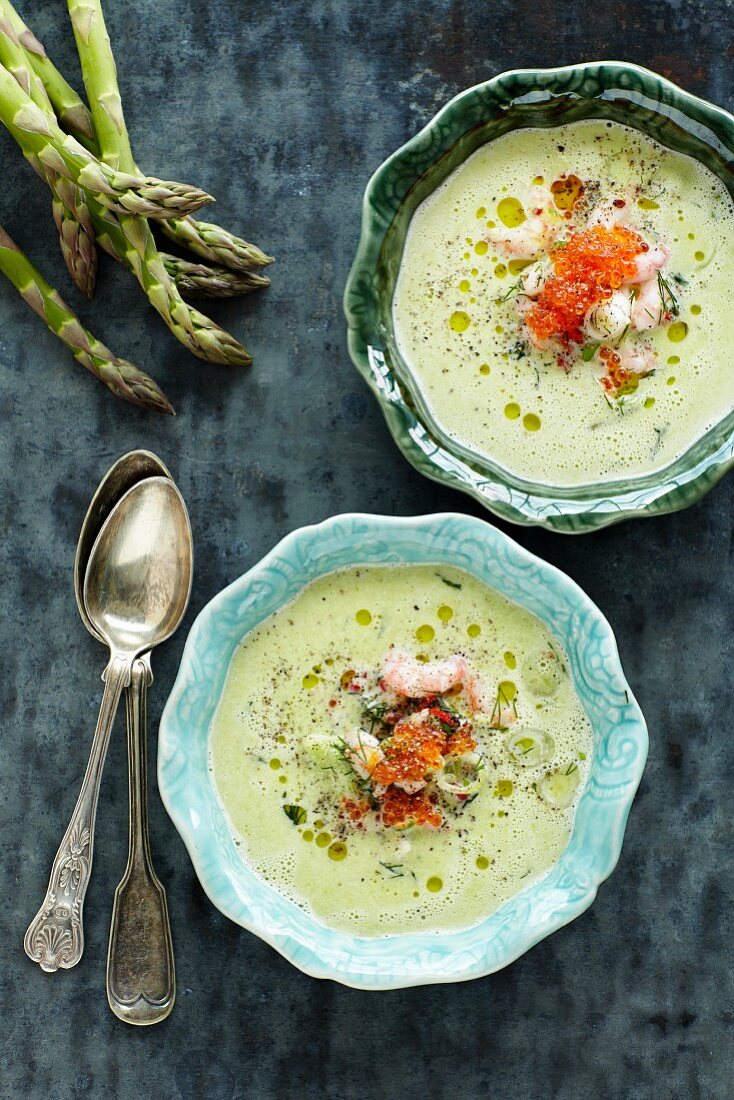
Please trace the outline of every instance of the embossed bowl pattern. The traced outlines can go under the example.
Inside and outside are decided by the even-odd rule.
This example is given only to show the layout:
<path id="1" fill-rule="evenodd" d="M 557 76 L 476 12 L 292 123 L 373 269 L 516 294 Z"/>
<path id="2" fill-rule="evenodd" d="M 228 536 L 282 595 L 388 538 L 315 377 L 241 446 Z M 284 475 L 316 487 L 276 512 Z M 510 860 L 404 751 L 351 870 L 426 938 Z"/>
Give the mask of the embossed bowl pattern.
<path id="1" fill-rule="evenodd" d="M 454 169 L 481 146 L 517 127 L 549 127 L 588 118 L 610 119 L 641 130 L 665 146 L 696 157 L 734 189 L 731 165 L 734 154 L 734 117 L 646 69 L 622 62 L 598 62 L 544 70 L 517 70 L 501 74 L 456 96 L 412 139 L 383 163 L 370 180 L 364 197 L 361 239 L 344 295 L 350 357 L 377 397 L 395 442 L 413 466 L 428 477 L 468 493 L 499 516 L 519 524 L 538 524 L 563 533 L 583 533 L 630 517 L 670 512 L 695 502 L 717 482 L 734 462 L 734 413 L 728 415 L 670 465 L 649 475 L 568 488 L 525 481 L 457 442 L 435 420 L 414 375 L 400 355 L 392 326 L 392 300 L 408 228 L 415 209 Z"/>
<path id="2" fill-rule="evenodd" d="M 387 989 L 476 978 L 504 967 L 541 939 L 575 918 L 591 904 L 600 883 L 611 873 L 619 857 L 627 816 L 645 764 L 648 740 L 645 722 L 622 672 L 613 633 L 606 619 L 574 582 L 480 519 L 450 513 L 408 519 L 358 514 L 343 515 L 297 531 L 285 538 L 256 566 L 216 596 L 197 617 L 187 640 L 179 672 L 160 724 L 158 774 L 161 796 L 189 851 L 196 873 L 213 904 L 232 920 L 260 936 L 305 973 L 365 989 Z M 566 649 L 574 683 L 593 726 L 595 747 L 589 780 L 581 797 L 570 842 L 559 861 L 545 877 L 516 895 L 478 925 L 453 932 L 400 934 L 371 939 L 330 929 L 276 891 L 245 865 L 217 798 L 208 766 L 208 733 L 235 648 L 249 631 L 320 575 L 355 564 L 449 563 L 468 571 L 541 618 Z"/>

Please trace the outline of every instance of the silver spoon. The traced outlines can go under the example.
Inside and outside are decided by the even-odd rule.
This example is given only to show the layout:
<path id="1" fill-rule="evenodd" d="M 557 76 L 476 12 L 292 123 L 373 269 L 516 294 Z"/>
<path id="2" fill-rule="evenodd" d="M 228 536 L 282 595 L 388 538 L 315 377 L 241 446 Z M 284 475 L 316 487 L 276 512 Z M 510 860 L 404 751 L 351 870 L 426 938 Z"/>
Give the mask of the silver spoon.
<path id="1" fill-rule="evenodd" d="M 173 634 L 183 616 L 190 592 L 192 554 L 190 524 L 180 495 L 169 479 L 155 476 L 130 488 L 107 517 L 92 548 L 82 595 L 91 624 L 110 648 L 110 660 L 103 675 L 105 688 L 87 769 L 72 817 L 52 867 L 48 890 L 43 905 L 29 927 L 24 940 L 25 952 L 48 972 L 75 966 L 83 951 L 83 905 L 92 865 L 95 819 L 101 775 L 112 726 L 122 690 L 130 681 L 134 660 Z"/>
<path id="2" fill-rule="evenodd" d="M 116 890 L 112 915 L 106 977 L 108 1003 L 116 1016 L 130 1024 L 149 1025 L 165 1019 L 171 1012 L 175 999 L 175 969 L 171 931 L 165 889 L 155 873 L 150 852 L 147 819 L 147 689 L 153 681 L 149 652 L 134 663 L 130 686 L 126 689 L 129 795 L 129 851 L 126 872 Z M 137 450 L 122 456 L 105 475 L 90 505 L 80 533 L 74 569 L 75 592 L 80 615 L 91 635 L 102 641 L 90 620 L 83 599 L 83 585 L 92 545 L 104 520 L 127 490 L 140 481 L 153 476 L 171 477 L 169 471 L 160 459 L 149 451 Z"/>

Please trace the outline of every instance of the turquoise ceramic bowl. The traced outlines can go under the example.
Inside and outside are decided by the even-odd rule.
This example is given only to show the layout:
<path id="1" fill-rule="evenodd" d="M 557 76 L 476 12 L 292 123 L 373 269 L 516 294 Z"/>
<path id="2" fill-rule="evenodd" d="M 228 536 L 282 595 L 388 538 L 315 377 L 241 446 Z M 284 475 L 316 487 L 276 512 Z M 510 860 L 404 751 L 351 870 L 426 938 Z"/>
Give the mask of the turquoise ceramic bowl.
<path id="1" fill-rule="evenodd" d="M 406 458 L 424 475 L 467 492 L 504 519 L 523 524 L 538 524 L 560 532 L 581 533 L 635 516 L 679 510 L 700 498 L 734 464 L 734 413 L 722 420 L 680 458 L 661 471 L 642 477 L 570 488 L 526 482 L 458 443 L 436 423 L 412 372 L 399 354 L 393 330 L 392 300 L 409 224 L 416 207 L 479 147 L 516 127 L 549 127 L 586 118 L 611 119 L 643 131 L 667 147 L 692 155 L 721 177 L 733 193 L 734 119 L 732 115 L 690 94 L 653 72 L 627 63 L 599 62 L 544 70 L 515 70 L 466 90 L 448 103 L 421 132 L 395 153 L 371 177 L 364 199 L 361 239 L 344 295 L 351 358 L 377 397 L 393 437 Z"/>
<path id="2" fill-rule="evenodd" d="M 188 637 L 178 676 L 162 718 L 159 741 L 158 776 L 162 798 L 190 853 L 198 877 L 214 905 L 228 917 L 265 940 L 305 973 L 359 988 L 379 990 L 476 978 L 500 969 L 585 910 L 618 860 L 628 813 L 644 767 L 648 742 L 645 722 L 622 673 L 614 637 L 606 619 L 574 582 L 481 520 L 452 513 L 407 519 L 349 513 L 292 533 L 257 565 L 214 598 L 198 616 Z M 402 934 L 372 939 L 329 929 L 274 890 L 243 863 L 215 793 L 208 765 L 208 733 L 234 651 L 243 636 L 317 577 L 345 566 L 402 563 L 450 564 L 465 569 L 541 618 L 566 649 L 574 681 L 594 729 L 595 747 L 590 778 L 581 797 L 570 843 L 559 861 L 544 878 L 515 896 L 477 926 L 455 932 Z"/>

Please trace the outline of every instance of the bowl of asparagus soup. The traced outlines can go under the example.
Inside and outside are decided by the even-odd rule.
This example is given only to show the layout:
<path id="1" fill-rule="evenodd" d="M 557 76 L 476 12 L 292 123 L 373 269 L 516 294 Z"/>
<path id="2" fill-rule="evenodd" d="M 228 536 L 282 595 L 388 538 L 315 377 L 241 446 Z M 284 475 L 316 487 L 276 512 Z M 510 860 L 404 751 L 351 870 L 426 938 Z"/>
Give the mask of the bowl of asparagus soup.
<path id="1" fill-rule="evenodd" d="M 519 522 L 539 522 L 562 531 L 584 531 L 631 515 L 680 507 L 701 495 L 732 463 L 734 425 L 734 378 L 727 362 L 732 322 L 723 299 L 734 276 L 734 206 L 731 167 L 734 119 L 648 71 L 614 62 L 544 71 L 508 73 L 462 94 L 377 172 L 368 189 L 361 243 L 346 295 L 352 356 L 381 399 L 392 432 L 410 460 L 430 476 L 467 489 L 500 515 Z"/>
<path id="2" fill-rule="evenodd" d="M 160 725 L 159 782 L 165 803 L 189 848 L 197 873 L 210 898 L 225 914 L 263 938 L 305 972 L 364 988 L 381 989 L 478 977 L 498 969 L 586 908 L 619 856 L 626 817 L 644 765 L 647 741 L 644 721 L 624 679 L 610 627 L 574 583 L 480 520 L 446 513 L 412 520 L 350 514 L 295 532 L 205 608 L 191 630 L 178 678 Z"/>

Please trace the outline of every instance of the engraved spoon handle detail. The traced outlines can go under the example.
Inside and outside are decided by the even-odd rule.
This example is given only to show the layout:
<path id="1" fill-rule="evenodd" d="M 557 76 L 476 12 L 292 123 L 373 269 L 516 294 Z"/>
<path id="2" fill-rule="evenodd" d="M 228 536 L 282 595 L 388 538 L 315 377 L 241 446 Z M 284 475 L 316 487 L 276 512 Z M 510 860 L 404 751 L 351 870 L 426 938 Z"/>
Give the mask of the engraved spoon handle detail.
<path id="1" fill-rule="evenodd" d="M 120 656 L 113 656 L 104 673 L 105 687 L 89 759 L 78 799 L 68 827 L 53 863 L 47 892 L 42 906 L 26 932 L 24 946 L 27 955 L 47 972 L 71 968 L 79 962 L 84 948 L 83 907 L 92 865 L 95 822 L 100 783 L 112 727 L 122 691 L 129 679 L 130 671 L 129 661 Z"/>
<path id="2" fill-rule="evenodd" d="M 115 893 L 107 965 L 107 996 L 112 1012 L 126 1023 L 141 1026 L 153 1024 L 165 1019 L 172 1010 L 175 998 L 175 974 L 171 932 L 165 890 L 153 869 L 150 851 L 147 812 L 147 686 L 152 680 L 149 658 L 135 661 L 127 697 L 127 712 L 129 779 L 129 851 L 126 871 Z"/>

